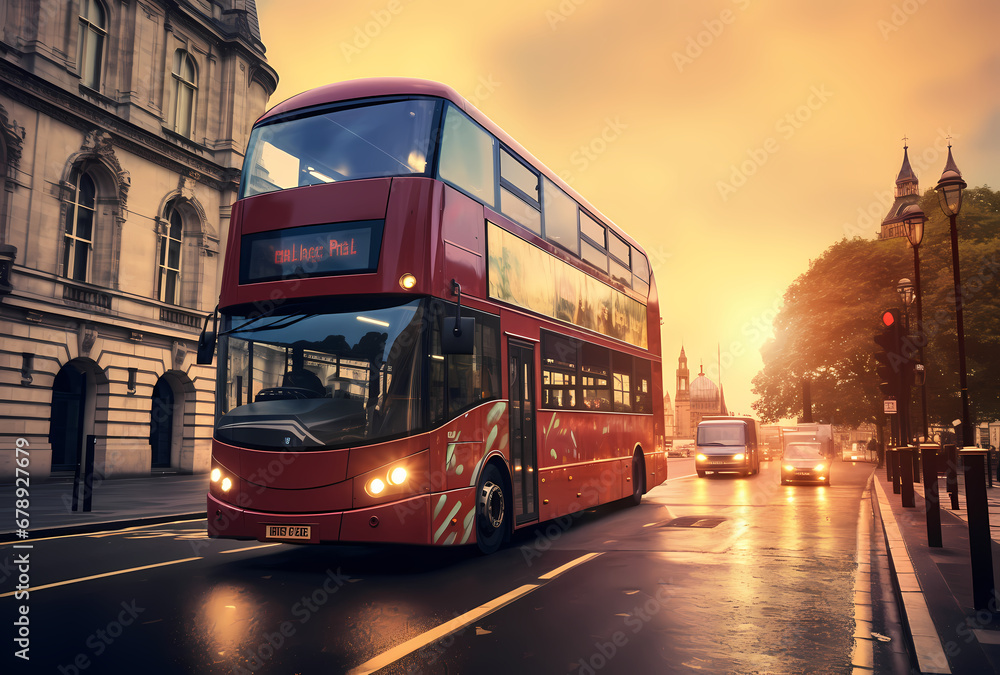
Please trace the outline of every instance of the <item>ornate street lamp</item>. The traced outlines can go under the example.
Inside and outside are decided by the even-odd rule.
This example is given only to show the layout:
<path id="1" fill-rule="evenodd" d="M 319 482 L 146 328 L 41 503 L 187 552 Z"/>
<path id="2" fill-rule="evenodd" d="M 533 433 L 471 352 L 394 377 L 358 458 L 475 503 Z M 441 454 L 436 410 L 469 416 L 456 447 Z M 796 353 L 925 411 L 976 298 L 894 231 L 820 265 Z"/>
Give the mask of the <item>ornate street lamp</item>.
<path id="1" fill-rule="evenodd" d="M 914 264 L 915 294 L 917 310 L 917 330 L 916 342 L 918 349 L 919 366 L 923 369 L 924 359 L 924 347 L 926 339 L 923 329 L 921 285 L 920 274 L 919 247 L 922 241 L 926 219 L 925 215 L 918 205 L 914 204 L 906 207 L 902 213 L 904 220 L 906 236 L 914 252 Z M 919 381 L 921 401 L 922 438 L 928 440 L 926 389 L 925 383 Z"/>
<path id="2" fill-rule="evenodd" d="M 959 360 L 960 389 L 962 408 L 962 447 L 974 447 L 973 430 L 970 419 L 966 370 L 962 291 L 960 274 L 957 227 L 956 219 L 961 209 L 963 192 L 967 185 L 953 159 L 950 143 L 949 150 L 945 169 L 935 188 L 938 195 L 942 211 L 949 217 L 952 253 Z"/>
<path id="3" fill-rule="evenodd" d="M 911 436 L 909 407 L 912 379 L 911 380 L 912 366 L 908 363 L 903 363 L 899 379 L 900 385 L 898 394 L 899 398 L 899 409 L 898 414 L 899 418 L 901 442 L 909 446 L 912 440 Z M 914 284 L 907 278 L 903 278 L 898 282 L 896 290 L 900 297 L 904 308 L 904 326 L 903 334 L 905 339 L 909 340 L 910 330 L 909 311 L 914 301 Z M 904 347 L 900 356 L 909 359 L 908 349 Z M 914 476 L 918 475 L 915 471 Z"/>
<path id="4" fill-rule="evenodd" d="M 913 282 L 907 278 L 902 278 L 897 285 L 896 290 L 900 297 L 907 312 L 913 304 L 915 297 L 915 287 Z M 907 324 L 908 322 L 908 312 L 907 314 Z"/>

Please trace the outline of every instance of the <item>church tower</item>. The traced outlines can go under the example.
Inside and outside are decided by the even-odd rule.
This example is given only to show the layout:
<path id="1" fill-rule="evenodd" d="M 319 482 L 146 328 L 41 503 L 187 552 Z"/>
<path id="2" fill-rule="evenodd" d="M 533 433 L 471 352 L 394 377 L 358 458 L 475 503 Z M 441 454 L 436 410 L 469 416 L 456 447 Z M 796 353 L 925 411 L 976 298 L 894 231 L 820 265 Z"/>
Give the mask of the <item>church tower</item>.
<path id="1" fill-rule="evenodd" d="M 689 381 L 690 375 L 686 356 L 683 346 L 680 352 L 676 374 L 675 417 L 676 437 L 681 439 L 692 438 L 694 431 L 690 421 L 690 402 Z"/>
<path id="2" fill-rule="evenodd" d="M 904 211 L 908 206 L 918 204 L 920 195 L 918 180 L 911 167 L 908 158 L 908 146 L 904 146 L 904 156 L 901 168 L 895 183 L 894 201 L 888 213 L 882 222 L 879 234 L 879 239 L 885 239 L 906 236 Z"/>

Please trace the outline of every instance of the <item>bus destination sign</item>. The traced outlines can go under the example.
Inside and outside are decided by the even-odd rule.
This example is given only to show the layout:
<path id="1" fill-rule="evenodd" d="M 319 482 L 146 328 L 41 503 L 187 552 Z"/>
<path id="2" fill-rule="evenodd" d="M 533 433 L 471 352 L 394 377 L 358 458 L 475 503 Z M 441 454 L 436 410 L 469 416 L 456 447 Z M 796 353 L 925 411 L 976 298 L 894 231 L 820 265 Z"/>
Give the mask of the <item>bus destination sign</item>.
<path id="1" fill-rule="evenodd" d="M 376 271 L 384 221 L 373 220 L 316 225 L 244 235 L 241 250 L 240 283 L 252 283 L 286 279 Z"/>

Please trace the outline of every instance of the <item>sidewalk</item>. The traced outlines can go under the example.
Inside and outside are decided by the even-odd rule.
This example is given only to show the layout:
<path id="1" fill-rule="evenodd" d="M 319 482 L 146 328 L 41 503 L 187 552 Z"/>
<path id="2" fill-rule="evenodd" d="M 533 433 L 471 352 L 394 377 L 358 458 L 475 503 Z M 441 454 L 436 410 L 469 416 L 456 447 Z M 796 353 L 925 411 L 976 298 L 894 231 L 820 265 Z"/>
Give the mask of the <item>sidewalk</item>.
<path id="1" fill-rule="evenodd" d="M 20 511 L 27 513 L 31 539 L 70 533 L 87 532 L 178 520 L 205 518 L 209 479 L 208 474 L 184 475 L 169 474 L 135 478 L 112 479 L 95 482 L 90 512 L 72 511 L 73 484 L 71 479 L 31 484 L 28 489 L 28 505 Z M 2 484 L 0 488 L 0 542 L 17 540 L 17 521 L 23 514 L 17 514 L 17 488 L 12 484 Z"/>
<path id="2" fill-rule="evenodd" d="M 943 475 L 939 480 L 941 515 L 942 548 L 928 547 L 923 484 L 915 484 L 915 507 L 903 508 L 901 494 L 894 494 L 884 468 L 876 470 L 873 480 L 873 498 L 882 522 L 905 630 L 912 641 L 914 661 L 920 673 L 937 673 L 974 674 L 1000 672 L 1000 623 L 987 611 L 976 612 L 973 603 L 972 573 L 963 476 L 959 476 L 959 509 L 953 511 Z M 987 489 L 995 581 L 1000 576 L 1000 486 Z"/>

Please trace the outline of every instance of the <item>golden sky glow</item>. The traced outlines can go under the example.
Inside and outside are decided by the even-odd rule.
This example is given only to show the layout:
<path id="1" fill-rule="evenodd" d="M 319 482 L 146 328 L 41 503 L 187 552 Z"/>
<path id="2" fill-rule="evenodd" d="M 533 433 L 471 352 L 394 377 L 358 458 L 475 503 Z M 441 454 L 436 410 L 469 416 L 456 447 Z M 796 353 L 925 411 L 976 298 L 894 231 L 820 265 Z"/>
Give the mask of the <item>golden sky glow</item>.
<path id="1" fill-rule="evenodd" d="M 364 0 L 341 2 L 257 0 L 263 42 L 281 81 L 269 106 L 310 87 L 372 75 L 419 77 L 450 84 L 646 248 L 662 301 L 665 389 L 674 397 L 674 371 L 682 340 L 694 377 L 701 361 L 716 380 L 717 349 L 721 349 L 726 400 L 733 411 L 750 413 L 750 381 L 762 366 L 759 352 L 786 287 L 827 247 L 844 236 L 874 238 L 878 223 L 887 212 L 906 134 L 922 192 L 935 184 L 943 171 L 949 134 L 955 159 L 970 186 L 1000 187 L 1000 4 L 990 0 L 844 0 L 836 2 L 742 0 L 615 2 L 608 0 L 513 0 L 492 4 L 456 0 Z"/>

